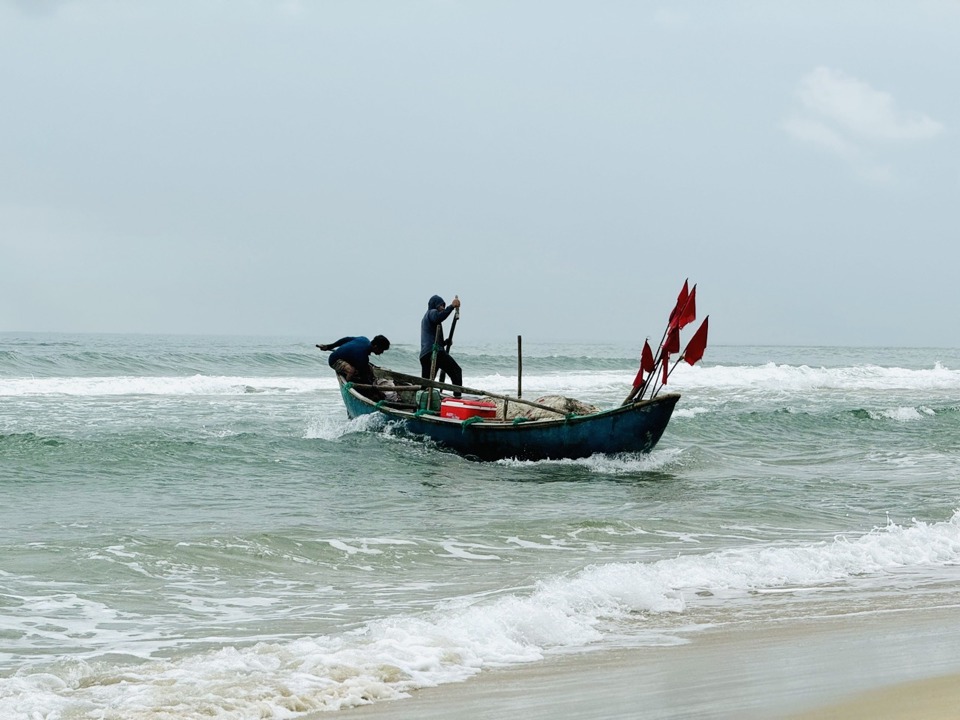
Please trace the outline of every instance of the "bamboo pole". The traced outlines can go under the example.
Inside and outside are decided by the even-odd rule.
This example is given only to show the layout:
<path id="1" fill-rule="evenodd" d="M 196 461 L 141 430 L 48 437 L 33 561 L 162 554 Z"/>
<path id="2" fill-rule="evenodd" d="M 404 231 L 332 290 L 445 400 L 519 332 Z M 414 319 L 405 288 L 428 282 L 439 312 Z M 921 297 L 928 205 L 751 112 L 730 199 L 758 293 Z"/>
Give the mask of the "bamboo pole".
<path id="1" fill-rule="evenodd" d="M 437 357 L 440 343 L 442 342 L 442 326 L 438 325 L 436 330 L 432 352 L 430 372 L 430 379 L 433 380 L 436 376 Z"/>
<path id="2" fill-rule="evenodd" d="M 517 335 L 518 361 L 518 387 L 517 398 L 522 397 L 522 340 L 521 335 Z"/>
<path id="3" fill-rule="evenodd" d="M 394 371 L 388 371 L 393 378 L 403 380 L 422 387 L 431 387 L 443 390 L 479 395 L 483 395 L 511 402 L 516 402 L 552 412 L 564 416 L 568 413 L 543 404 L 515 397 L 508 396 L 482 390 L 449 384 L 410 375 Z M 354 383 L 352 387 L 363 388 L 375 388 L 380 390 L 409 391 L 413 388 L 408 386 L 388 385 L 371 385 Z"/>

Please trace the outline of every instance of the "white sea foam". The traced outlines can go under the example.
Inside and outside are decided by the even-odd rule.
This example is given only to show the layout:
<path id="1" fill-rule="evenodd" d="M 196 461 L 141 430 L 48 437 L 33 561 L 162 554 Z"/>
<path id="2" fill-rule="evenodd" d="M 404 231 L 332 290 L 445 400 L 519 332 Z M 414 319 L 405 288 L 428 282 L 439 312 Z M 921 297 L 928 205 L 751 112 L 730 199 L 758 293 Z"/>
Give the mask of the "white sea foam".
<path id="1" fill-rule="evenodd" d="M 686 614 L 695 625 L 699 612 L 718 602 L 756 604 L 770 593 L 803 590 L 805 595 L 843 583 L 865 582 L 891 574 L 960 564 L 960 516 L 959 512 L 946 522 L 890 525 L 859 536 L 840 536 L 830 541 L 790 546 L 752 545 L 704 554 L 690 554 L 649 562 L 619 562 L 588 567 L 573 575 L 553 577 L 525 592 L 460 598 L 439 604 L 429 613 L 382 618 L 343 635 L 308 637 L 285 643 L 261 643 L 139 663 L 91 659 L 62 661 L 42 667 L 27 667 L 0 681 L 0 717 L 46 718 L 95 717 L 113 720 L 264 717 L 289 719 L 311 711 L 333 710 L 405 695 L 417 688 L 458 681 L 489 668 L 536 661 L 550 653 L 575 651 L 633 634 L 662 641 L 670 626 L 658 618 Z"/>
<path id="2" fill-rule="evenodd" d="M 671 375 L 666 391 L 680 391 L 700 389 L 792 391 L 798 392 L 821 389 L 864 390 L 960 390 L 960 371 L 948 369 L 938 362 L 928 369 L 913 369 L 864 365 L 830 368 L 787 365 L 770 363 L 751 366 L 691 366 L 681 363 Z M 215 376 L 198 374 L 189 376 L 142 377 L 138 376 L 23 378 L 0 378 L 0 396 L 46 396 L 57 395 L 86 397 L 136 395 L 159 395 L 182 396 L 196 395 L 297 394 L 336 390 L 337 384 L 334 376 L 304 377 Z M 605 370 L 528 375 L 523 377 L 523 396 L 530 399 L 549 394 L 559 394 L 574 397 L 593 395 L 619 397 L 625 393 L 634 378 L 618 371 Z M 497 374 L 466 378 L 467 386 L 513 395 L 517 390 L 517 377 Z"/>
<path id="3" fill-rule="evenodd" d="M 496 549 L 486 546 L 468 543 L 454 542 L 447 542 L 442 544 L 443 549 L 451 556 L 464 559 L 477 560 L 499 560 L 501 556 L 488 552 Z"/>
<path id="4" fill-rule="evenodd" d="M 934 415 L 934 411 L 924 407 L 917 408 L 911 407 L 898 407 L 875 411 L 868 411 L 868 414 L 871 419 L 883 419 L 892 420 L 900 422 L 910 422 L 920 420 L 925 416 Z"/>
<path id="5" fill-rule="evenodd" d="M 532 461 L 509 459 L 498 461 L 499 463 L 510 466 L 533 466 L 543 467 L 552 465 L 581 467 L 601 475 L 611 475 L 615 476 L 657 471 L 670 466 L 680 458 L 683 451 L 677 448 L 665 449 L 658 448 L 648 454 L 594 455 L 586 458 Z"/>
<path id="6" fill-rule="evenodd" d="M 350 545 L 340 540 L 334 539 L 326 541 L 334 548 L 340 550 L 350 555 L 361 553 L 364 554 L 382 554 L 383 551 L 375 548 L 371 548 L 365 544 L 361 544 L 360 546 Z"/>
<path id="7" fill-rule="evenodd" d="M 696 416 L 710 412 L 709 408 L 701 407 L 696 407 L 692 408 L 679 408 L 675 409 L 672 418 L 683 418 L 687 419 L 696 417 Z"/>
<path id="8" fill-rule="evenodd" d="M 570 551 L 575 549 L 564 545 L 555 538 L 544 538 L 552 540 L 549 544 L 536 542 L 515 537 L 510 537 L 505 540 L 506 543 L 516 545 L 521 548 L 541 550 L 565 550 Z"/>
<path id="9" fill-rule="evenodd" d="M 947 369 L 939 362 L 929 369 L 912 369 L 864 365 L 830 368 L 786 365 L 770 363 L 756 366 L 688 366 L 681 364 L 670 378 L 670 386 L 678 390 L 685 388 L 750 389 L 799 391 L 822 389 L 860 390 L 881 390 L 904 389 L 911 390 L 960 389 L 960 371 Z"/>
<path id="10" fill-rule="evenodd" d="M 693 397 L 701 401 L 711 397 L 746 400 L 769 399 L 790 402 L 795 398 L 804 403 L 813 399 L 825 399 L 840 393 L 880 394 L 893 392 L 927 398 L 937 394 L 952 398 L 960 389 L 960 371 L 948 369 L 939 363 L 924 369 L 862 365 L 838 367 L 816 367 L 768 363 L 763 365 L 690 366 L 680 363 L 661 392 L 680 392 L 688 401 Z M 523 397 L 534 400 L 544 395 L 557 394 L 584 400 L 605 408 L 619 405 L 634 378 L 620 371 L 603 370 L 599 371 L 527 375 L 523 376 Z M 516 377 L 493 375 L 469 379 L 468 385 L 503 394 L 517 393 Z M 709 402 L 693 408 L 681 405 L 675 411 L 675 419 L 686 419 L 712 411 Z"/>
<path id="11" fill-rule="evenodd" d="M 349 420 L 343 413 L 342 408 L 338 408 L 337 415 L 325 414 L 317 416 L 310 421 L 304 435 L 304 439 L 311 439 L 336 440 L 346 435 L 358 432 L 381 429 L 386 425 L 385 420 L 380 414 L 373 414 L 363 415 Z"/>
<path id="12" fill-rule="evenodd" d="M 129 376 L 95 377 L 13 378 L 0 378 L 0 396 L 76 396 L 85 397 L 139 395 L 161 395 L 178 396 L 201 395 L 243 395 L 251 393 L 276 394 L 300 394 L 335 389 L 337 385 L 335 378 L 209 376 L 200 374 L 191 376 L 147 377 Z"/>

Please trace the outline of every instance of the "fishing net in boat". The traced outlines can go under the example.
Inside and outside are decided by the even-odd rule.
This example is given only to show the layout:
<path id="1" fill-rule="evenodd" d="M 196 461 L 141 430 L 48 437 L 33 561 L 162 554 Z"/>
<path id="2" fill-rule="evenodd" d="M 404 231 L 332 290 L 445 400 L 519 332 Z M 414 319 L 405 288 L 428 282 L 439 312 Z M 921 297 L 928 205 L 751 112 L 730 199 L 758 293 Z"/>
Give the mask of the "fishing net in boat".
<path id="1" fill-rule="evenodd" d="M 484 399 L 497 405 L 496 417 L 503 418 L 505 401 L 507 406 L 506 418 L 511 419 L 519 417 L 530 420 L 549 419 L 554 419 L 571 414 L 582 415 L 587 415 L 598 412 L 599 408 L 590 404 L 571 398 L 559 395 L 549 395 L 536 398 L 535 403 L 557 409 L 556 413 L 543 409 L 524 404 L 517 401 L 506 401 L 502 399 L 485 396 Z"/>

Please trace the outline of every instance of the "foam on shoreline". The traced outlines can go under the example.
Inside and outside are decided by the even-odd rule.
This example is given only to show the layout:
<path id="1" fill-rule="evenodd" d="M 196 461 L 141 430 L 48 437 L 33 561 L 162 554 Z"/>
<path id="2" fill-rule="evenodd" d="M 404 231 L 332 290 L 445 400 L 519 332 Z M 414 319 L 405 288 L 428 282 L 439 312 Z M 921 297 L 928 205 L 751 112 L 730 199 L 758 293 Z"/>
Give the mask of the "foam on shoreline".
<path id="1" fill-rule="evenodd" d="M 671 718 L 722 718 L 810 720 L 876 718 L 894 719 L 955 717 L 960 703 L 960 682 L 951 676 L 960 674 L 960 659 L 954 650 L 960 637 L 960 607 L 941 607 L 923 611 L 909 610 L 826 617 L 811 621 L 775 623 L 758 626 L 728 625 L 697 634 L 685 645 L 553 657 L 534 665 L 487 673 L 464 682 L 419 691 L 410 698 L 342 711 L 351 720 L 425 720 L 518 717 L 528 720 Z"/>

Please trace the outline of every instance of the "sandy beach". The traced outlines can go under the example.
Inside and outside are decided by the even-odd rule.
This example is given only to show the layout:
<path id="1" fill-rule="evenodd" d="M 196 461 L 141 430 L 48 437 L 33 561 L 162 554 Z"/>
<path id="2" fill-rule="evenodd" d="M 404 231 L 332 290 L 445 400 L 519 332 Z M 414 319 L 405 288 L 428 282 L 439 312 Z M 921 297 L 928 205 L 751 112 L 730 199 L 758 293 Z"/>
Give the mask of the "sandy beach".
<path id="1" fill-rule="evenodd" d="M 878 690 L 859 694 L 851 698 L 792 717 L 788 720 L 904 720 L 911 719 L 936 720 L 956 720 L 960 715 L 960 673 L 940 677 L 900 684 Z"/>
<path id="2" fill-rule="evenodd" d="M 725 626 L 691 635 L 687 644 L 552 658 L 526 667 L 489 671 L 466 682 L 422 690 L 409 698 L 343 711 L 348 720 L 414 720 L 520 718 L 527 720 L 602 718 L 737 718 L 809 720 L 876 718 L 933 720 L 960 717 L 960 653 L 956 649 L 960 634 L 960 607 L 943 607 L 931 610 L 898 611 L 818 619 L 814 621 L 774 623 L 758 627 Z"/>

